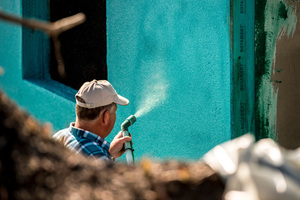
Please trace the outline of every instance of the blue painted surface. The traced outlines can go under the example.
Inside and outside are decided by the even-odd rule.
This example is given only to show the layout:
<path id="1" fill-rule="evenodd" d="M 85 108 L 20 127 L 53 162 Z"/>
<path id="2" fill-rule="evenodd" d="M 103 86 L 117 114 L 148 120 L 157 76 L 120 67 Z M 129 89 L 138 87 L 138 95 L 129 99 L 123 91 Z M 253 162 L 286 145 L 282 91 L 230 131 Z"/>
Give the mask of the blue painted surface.
<path id="1" fill-rule="evenodd" d="M 233 2 L 233 35 L 232 33 L 233 41 L 233 50 L 232 54 L 233 60 L 233 87 L 232 98 L 233 112 L 232 114 L 234 123 L 233 126 L 233 138 L 249 133 L 255 134 L 255 83 L 254 48 L 254 25 L 255 1 L 239 0 Z"/>
<path id="2" fill-rule="evenodd" d="M 138 160 L 145 155 L 154 158 L 198 159 L 215 145 L 231 139 L 231 115 L 230 110 L 231 74 L 230 51 L 229 1 L 216 1 L 200 0 L 184 1 L 180 0 L 167 2 L 162 0 L 150 1 L 107 1 L 107 49 L 108 79 L 120 94 L 130 99 L 130 105 L 124 107 L 120 105 L 117 112 L 118 116 L 113 134 L 119 131 L 121 123 L 130 115 L 147 108 L 145 114 L 137 118 L 137 122 L 129 129 L 133 136 L 135 155 Z M 22 79 L 22 29 L 18 26 L 0 22 L 0 64 L 5 70 L 5 74 L 0 77 L 0 86 L 7 94 L 42 122 L 47 121 L 51 122 L 56 130 L 66 127 L 75 118 L 73 102 L 50 90 L 53 83 L 35 81 L 31 82 Z M 1 8 L 18 15 L 22 14 L 21 1 L 17 0 L 0 1 Z M 112 135 L 107 139 L 112 139 Z"/>
<path id="3" fill-rule="evenodd" d="M 154 108 L 144 115 L 137 118 L 137 122 L 130 128 L 134 138 L 135 155 L 139 158 L 144 155 L 160 158 L 197 159 L 217 144 L 230 139 L 231 135 L 230 94 L 231 75 L 230 50 L 229 1 L 201 1 L 197 0 L 189 1 L 165 1 L 161 0 L 151 1 L 116 1 L 107 1 L 108 78 L 121 94 L 129 98 L 131 104 L 126 107 L 119 107 L 117 123 L 115 129 L 119 129 L 118 125 L 128 116 L 136 113 L 139 109 L 152 104 Z M 150 102 L 145 101 L 148 97 L 152 97 Z"/>

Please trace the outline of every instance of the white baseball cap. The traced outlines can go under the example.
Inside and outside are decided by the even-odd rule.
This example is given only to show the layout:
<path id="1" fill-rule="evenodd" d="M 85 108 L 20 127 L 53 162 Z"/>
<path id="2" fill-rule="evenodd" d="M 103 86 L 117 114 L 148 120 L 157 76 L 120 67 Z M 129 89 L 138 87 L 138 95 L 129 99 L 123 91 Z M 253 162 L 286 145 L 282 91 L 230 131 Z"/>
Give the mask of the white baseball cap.
<path id="1" fill-rule="evenodd" d="M 117 93 L 111 84 L 106 80 L 94 80 L 89 82 L 85 82 L 81 87 L 75 96 L 76 97 L 80 97 L 86 102 L 84 103 L 81 102 L 76 99 L 76 103 L 81 107 L 88 108 L 95 108 L 97 107 L 109 105 L 109 104 L 114 103 L 121 105 L 127 105 L 129 104 L 129 100 L 117 94 Z"/>

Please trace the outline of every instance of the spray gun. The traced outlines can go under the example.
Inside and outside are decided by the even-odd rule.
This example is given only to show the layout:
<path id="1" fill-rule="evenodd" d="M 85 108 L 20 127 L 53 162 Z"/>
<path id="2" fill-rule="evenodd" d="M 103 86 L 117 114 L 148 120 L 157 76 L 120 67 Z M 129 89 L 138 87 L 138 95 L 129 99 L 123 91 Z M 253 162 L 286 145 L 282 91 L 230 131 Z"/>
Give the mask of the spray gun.
<path id="1" fill-rule="evenodd" d="M 130 136 L 128 131 L 128 127 L 132 125 L 136 120 L 136 117 L 134 115 L 130 115 L 121 125 L 121 129 L 123 137 L 126 136 Z M 127 161 L 128 166 L 129 165 L 134 163 L 134 158 L 132 146 L 131 142 L 125 142 L 124 146 L 125 150 L 126 157 Z"/>

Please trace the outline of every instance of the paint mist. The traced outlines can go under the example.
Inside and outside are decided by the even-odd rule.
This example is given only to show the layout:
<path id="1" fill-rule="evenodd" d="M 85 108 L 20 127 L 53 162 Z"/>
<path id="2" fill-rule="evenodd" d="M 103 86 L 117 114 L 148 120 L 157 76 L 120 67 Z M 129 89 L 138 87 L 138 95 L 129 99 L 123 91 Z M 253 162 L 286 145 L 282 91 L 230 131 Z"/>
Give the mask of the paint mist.
<path id="1" fill-rule="evenodd" d="M 153 83 L 149 84 L 145 84 L 144 90 L 143 90 L 141 94 L 142 94 L 140 103 L 138 105 L 136 113 L 134 115 L 136 118 L 141 117 L 145 115 L 161 104 L 166 100 L 167 96 L 167 92 L 168 86 L 160 74 L 158 73 L 156 76 L 152 77 L 151 82 Z"/>

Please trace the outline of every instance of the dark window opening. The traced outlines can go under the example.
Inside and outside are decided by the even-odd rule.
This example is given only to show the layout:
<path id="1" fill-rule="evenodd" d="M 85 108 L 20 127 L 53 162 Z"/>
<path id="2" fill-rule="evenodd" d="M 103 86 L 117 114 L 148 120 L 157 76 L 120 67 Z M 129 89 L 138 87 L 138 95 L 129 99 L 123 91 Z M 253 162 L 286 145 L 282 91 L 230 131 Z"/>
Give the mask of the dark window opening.
<path id="1" fill-rule="evenodd" d="M 107 79 L 106 48 L 106 0 L 50 0 L 50 21 L 54 22 L 58 20 L 81 12 L 86 15 L 86 21 L 82 24 L 61 34 L 59 38 L 61 42 L 61 53 L 64 60 L 66 76 L 67 77 L 61 78 L 57 70 L 57 62 L 55 58 L 53 44 L 51 44 L 50 59 L 50 74 L 52 79 L 58 81 L 75 89 L 78 89 L 85 82 L 94 79 Z"/>

